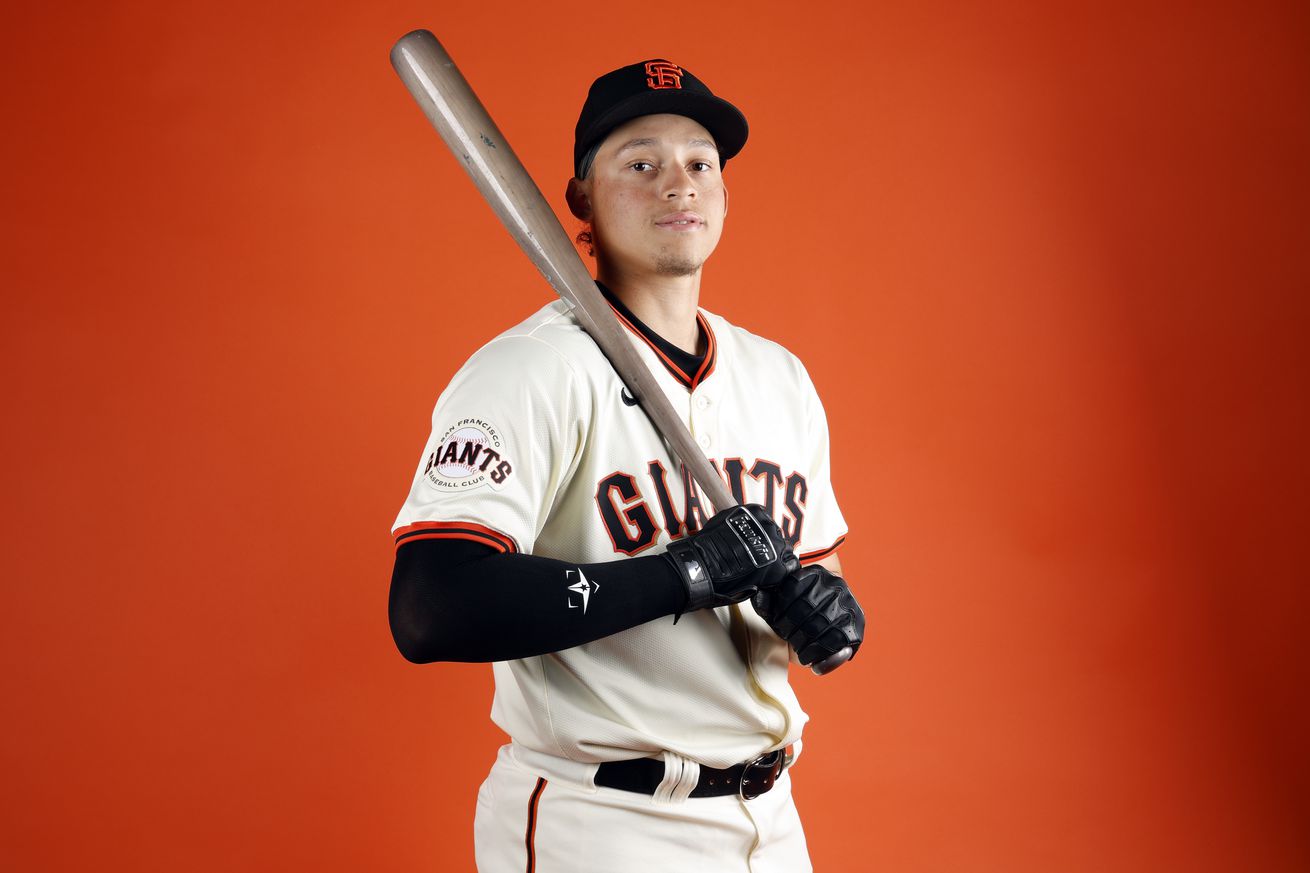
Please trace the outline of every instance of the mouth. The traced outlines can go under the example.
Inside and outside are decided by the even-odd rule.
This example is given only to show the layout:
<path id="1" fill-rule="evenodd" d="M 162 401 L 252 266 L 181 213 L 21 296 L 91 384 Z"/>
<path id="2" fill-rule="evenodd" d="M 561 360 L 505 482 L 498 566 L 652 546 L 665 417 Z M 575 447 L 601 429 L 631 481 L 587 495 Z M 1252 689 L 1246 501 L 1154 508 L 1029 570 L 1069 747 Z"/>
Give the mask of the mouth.
<path id="1" fill-rule="evenodd" d="M 680 212 L 665 216 L 655 222 L 655 226 L 674 231 L 687 231 L 697 229 L 704 225 L 703 218 L 694 212 Z"/>

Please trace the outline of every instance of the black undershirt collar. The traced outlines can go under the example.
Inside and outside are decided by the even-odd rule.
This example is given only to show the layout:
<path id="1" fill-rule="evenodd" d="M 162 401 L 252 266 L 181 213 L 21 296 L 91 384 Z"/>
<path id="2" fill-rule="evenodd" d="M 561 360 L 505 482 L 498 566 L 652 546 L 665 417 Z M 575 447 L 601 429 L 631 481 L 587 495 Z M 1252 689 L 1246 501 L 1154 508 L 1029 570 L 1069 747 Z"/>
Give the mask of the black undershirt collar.
<path id="1" fill-rule="evenodd" d="M 596 284 L 608 302 L 624 316 L 638 331 L 661 351 L 685 375 L 688 382 L 693 380 L 703 364 L 706 356 L 692 354 L 667 341 L 646 325 L 609 289 L 598 280 Z"/>

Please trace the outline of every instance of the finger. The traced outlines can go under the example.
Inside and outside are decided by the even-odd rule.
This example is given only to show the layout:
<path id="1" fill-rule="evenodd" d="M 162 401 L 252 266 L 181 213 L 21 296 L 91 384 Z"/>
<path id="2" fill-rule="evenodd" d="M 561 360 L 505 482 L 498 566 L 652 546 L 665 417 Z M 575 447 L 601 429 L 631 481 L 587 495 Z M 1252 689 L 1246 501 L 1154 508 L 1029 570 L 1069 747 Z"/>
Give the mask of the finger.
<path id="1" fill-rule="evenodd" d="M 851 658 L 853 654 L 853 649 L 849 646 L 847 646 L 822 661 L 811 666 L 812 672 L 817 675 L 825 675 L 835 670 Z"/>

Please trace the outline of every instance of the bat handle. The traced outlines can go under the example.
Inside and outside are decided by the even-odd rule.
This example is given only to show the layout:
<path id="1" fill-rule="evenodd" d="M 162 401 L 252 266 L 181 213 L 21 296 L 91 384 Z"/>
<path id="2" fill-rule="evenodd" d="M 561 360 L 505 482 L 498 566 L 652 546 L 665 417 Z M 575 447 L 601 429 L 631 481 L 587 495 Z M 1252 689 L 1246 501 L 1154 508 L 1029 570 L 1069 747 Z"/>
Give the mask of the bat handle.
<path id="1" fill-rule="evenodd" d="M 821 676 L 831 672 L 839 667 L 852 657 L 853 651 L 851 647 L 847 646 L 822 661 L 811 665 L 812 672 Z"/>

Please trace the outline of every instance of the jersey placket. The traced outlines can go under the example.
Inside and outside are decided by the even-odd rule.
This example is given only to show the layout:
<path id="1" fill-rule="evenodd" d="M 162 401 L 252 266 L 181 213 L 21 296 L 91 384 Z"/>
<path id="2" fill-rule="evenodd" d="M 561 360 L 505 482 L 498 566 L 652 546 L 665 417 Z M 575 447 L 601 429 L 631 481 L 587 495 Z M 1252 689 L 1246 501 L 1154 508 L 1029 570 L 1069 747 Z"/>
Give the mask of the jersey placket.
<path id="1" fill-rule="evenodd" d="M 746 676 L 752 696 L 760 707 L 761 717 L 778 742 L 790 731 L 790 721 L 786 708 L 776 696 L 767 690 L 759 674 L 762 665 L 756 661 L 763 647 L 759 629 L 751 627 L 745 616 L 750 607 L 748 602 L 722 608 L 729 613 L 729 632 L 747 667 Z M 716 370 L 690 390 L 687 396 L 689 429 L 697 444 L 710 459 L 713 466 L 722 475 L 723 449 L 720 421 L 720 389 L 725 383 L 725 373 L 731 372 L 731 366 L 724 361 L 724 356 L 731 354 L 718 342 Z M 714 507 L 716 512 L 724 507 Z"/>
<path id="2" fill-rule="evenodd" d="M 693 390 L 688 397 L 689 407 L 688 414 L 689 428 L 699 447 L 711 458 L 717 458 L 720 440 L 719 419 L 719 405 L 713 389 L 702 383 Z"/>

